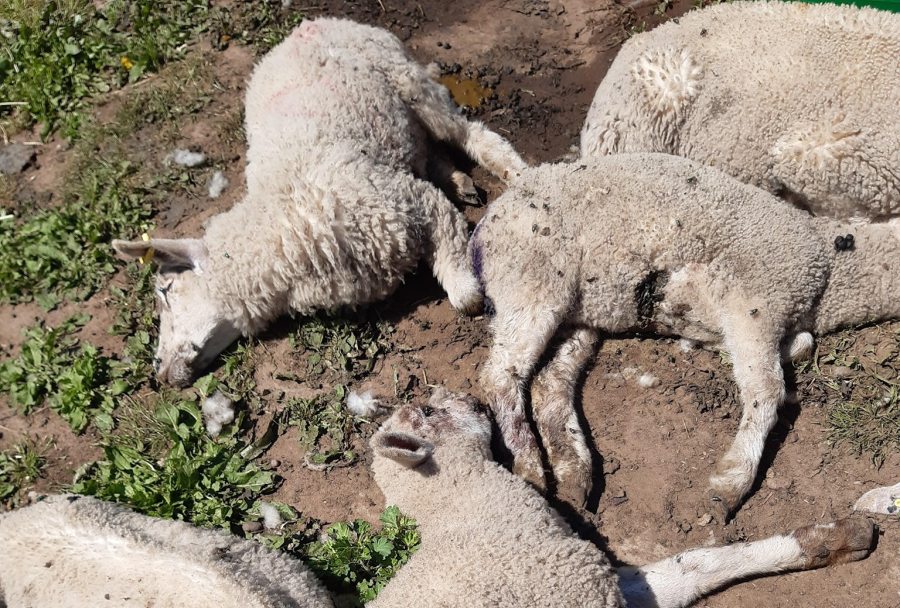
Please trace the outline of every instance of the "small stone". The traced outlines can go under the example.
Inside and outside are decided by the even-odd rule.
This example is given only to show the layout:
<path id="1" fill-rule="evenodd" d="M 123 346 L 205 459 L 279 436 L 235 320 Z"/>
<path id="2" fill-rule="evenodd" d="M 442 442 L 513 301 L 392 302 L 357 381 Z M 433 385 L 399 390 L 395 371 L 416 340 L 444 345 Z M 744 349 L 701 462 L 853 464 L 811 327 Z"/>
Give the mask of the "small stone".
<path id="1" fill-rule="evenodd" d="M 263 528 L 263 524 L 258 521 L 244 522 L 241 527 L 245 533 L 256 533 L 260 532 Z"/>
<path id="2" fill-rule="evenodd" d="M 834 378 L 839 379 L 843 379 L 851 377 L 856 375 L 856 372 L 852 369 L 848 367 L 844 366 L 836 366 L 831 369 L 831 374 Z"/>
<path id="3" fill-rule="evenodd" d="M 281 465 L 281 461 L 277 459 L 271 459 L 268 464 L 272 468 L 276 468 L 280 466 Z"/>
<path id="4" fill-rule="evenodd" d="M 765 484 L 769 489 L 776 490 L 781 490 L 789 488 L 792 483 L 790 479 L 772 477 L 766 479 Z"/>
<path id="5" fill-rule="evenodd" d="M 713 516 L 708 512 L 699 517 L 697 521 L 697 526 L 704 527 L 712 523 L 714 520 Z"/>
<path id="6" fill-rule="evenodd" d="M 11 143 L 0 149 L 0 173 L 11 175 L 19 173 L 26 169 L 35 157 L 35 148 L 21 143 Z"/>
<path id="7" fill-rule="evenodd" d="M 678 524 L 678 528 L 681 532 L 686 533 L 691 531 L 692 530 L 692 526 L 690 523 L 686 522 L 681 522 Z"/>

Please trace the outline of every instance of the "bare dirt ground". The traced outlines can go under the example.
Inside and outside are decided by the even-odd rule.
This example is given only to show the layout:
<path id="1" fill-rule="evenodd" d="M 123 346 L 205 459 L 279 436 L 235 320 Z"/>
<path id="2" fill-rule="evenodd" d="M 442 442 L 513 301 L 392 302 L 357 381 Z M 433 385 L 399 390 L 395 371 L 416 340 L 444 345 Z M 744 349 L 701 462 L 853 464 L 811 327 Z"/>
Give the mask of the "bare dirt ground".
<path id="1" fill-rule="evenodd" d="M 729 526 L 706 522 L 703 502 L 708 474 L 734 436 L 740 413 L 728 367 L 715 352 L 682 352 L 674 341 L 606 340 L 585 378 L 579 401 L 595 447 L 596 486 L 587 511 L 566 510 L 579 531 L 608 548 L 619 562 L 645 563 L 694 546 L 757 538 L 798 526 L 847 516 L 855 499 L 870 487 L 895 483 L 900 475 L 900 453 L 891 453 L 879 469 L 867 457 L 826 442 L 825 413 L 829 398 L 816 375 L 800 374 L 794 383 L 799 399 L 786 405 L 770 441 L 757 487 Z M 493 90 L 493 96 L 471 113 L 510 139 L 530 162 L 552 161 L 567 153 L 576 140 L 593 92 L 630 29 L 672 18 L 691 7 L 679 2 L 663 16 L 653 15 L 654 4 L 628 6 L 608 0 L 460 0 L 453 2 L 402 0 L 326 0 L 305 10 L 307 16 L 338 15 L 386 27 L 404 40 L 417 60 L 440 62 L 446 73 L 455 72 Z M 374 370 L 349 388 L 372 391 L 390 401 L 398 391 L 417 398 L 428 394 L 430 383 L 478 393 L 477 378 L 489 344 L 486 318 L 458 318 L 427 271 L 421 270 L 396 295 L 369 313 L 392 323 L 391 350 L 377 361 Z M 241 196 L 245 145 L 237 129 L 243 85 L 253 62 L 252 50 L 234 43 L 223 51 L 202 51 L 214 73 L 210 104 L 164 136 L 148 132 L 145 145 L 132 151 L 148 163 L 158 163 L 173 146 L 201 148 L 232 182 L 222 199 L 209 201 L 198 188 L 173 197 L 157 212 L 157 236 L 195 234 L 205 218 L 232 205 Z M 897 608 L 900 604 L 900 521 L 882 519 L 878 549 L 866 561 L 817 571 L 765 578 L 743 583 L 698 603 L 705 607 L 788 606 Z M 370 475 L 365 437 L 375 430 L 372 423 L 355 442 L 363 457 L 355 465 L 324 472 L 305 468 L 295 434 L 288 430 L 267 454 L 284 480 L 275 497 L 305 514 L 331 522 L 356 517 L 375 521 L 384 501 Z M 47 408 L 23 418 L 0 398 L 0 449 L 27 435 L 54 437 L 46 478 L 36 486 L 43 491 L 69 483 L 76 467 L 99 456 L 92 433 L 77 437 Z M 311 378 L 303 354 L 294 352 L 285 336 L 298 322 L 286 319 L 256 343 L 258 390 L 265 394 L 307 395 L 329 385 L 330 377 Z M 53 141 L 39 148 L 36 165 L 23 174 L 19 189 L 50 206 L 69 153 L 64 143 Z M 57 321 L 82 308 L 94 316 L 79 336 L 113 353 L 122 349 L 121 339 L 108 335 L 108 294 L 105 290 L 82 305 L 66 305 L 48 316 Z M 35 305 L 0 308 L 0 352 L 15 353 L 23 329 L 45 314 Z M 853 331 L 851 349 L 862 358 L 886 344 L 896 349 L 899 323 Z M 500 185 L 476 168 L 474 178 L 490 202 L 500 191 Z M 657 387 L 640 389 L 635 378 L 647 371 L 661 380 Z M 484 210 L 470 207 L 465 212 L 474 222 Z M 300 382 L 272 377 L 277 369 L 280 378 L 293 374 Z M 267 420 L 271 412 L 260 414 L 258 425 Z M 115 93 L 106 103 L 116 105 Z"/>

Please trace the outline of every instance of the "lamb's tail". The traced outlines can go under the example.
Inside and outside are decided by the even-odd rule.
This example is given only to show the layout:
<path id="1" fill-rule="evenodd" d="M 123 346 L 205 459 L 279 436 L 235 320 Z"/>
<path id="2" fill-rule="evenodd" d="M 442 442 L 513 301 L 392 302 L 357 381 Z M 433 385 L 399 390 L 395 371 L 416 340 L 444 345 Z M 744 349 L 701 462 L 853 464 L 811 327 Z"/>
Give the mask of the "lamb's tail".
<path id="1" fill-rule="evenodd" d="M 775 536 L 758 541 L 711 548 L 694 549 L 640 568 L 619 568 L 619 584 L 628 608 L 680 608 L 688 605 L 704 595 L 749 577 L 788 571 L 806 570 L 863 559 L 872 551 L 875 534 L 874 524 L 865 519 L 855 517 L 821 525 L 811 525 L 796 529 L 788 534 Z"/>

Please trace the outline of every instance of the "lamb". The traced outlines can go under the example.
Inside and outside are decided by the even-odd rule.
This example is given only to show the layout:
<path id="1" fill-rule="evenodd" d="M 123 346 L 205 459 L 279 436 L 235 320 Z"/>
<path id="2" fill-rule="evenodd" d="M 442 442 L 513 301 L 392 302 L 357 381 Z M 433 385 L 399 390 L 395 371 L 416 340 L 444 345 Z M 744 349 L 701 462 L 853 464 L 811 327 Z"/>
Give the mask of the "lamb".
<path id="1" fill-rule="evenodd" d="M 735 2 L 711 6 L 666 23 L 625 43 L 599 86 L 581 132 L 580 148 L 583 159 L 624 152 L 662 152 L 686 157 L 716 167 L 741 180 L 773 192 L 814 213 L 842 219 L 876 220 L 900 215 L 900 122 L 897 118 L 900 91 L 900 15 L 867 8 L 788 2 Z"/>
<path id="2" fill-rule="evenodd" d="M 58 495 L 0 517 L 0 605 L 15 608 L 34 606 L 89 608 L 99 606 L 150 605 L 160 608 L 190 606 L 224 608 L 272 607 L 333 608 L 329 594 L 303 563 L 252 541 L 174 521 L 157 519 L 134 513 L 119 505 L 76 495 Z"/>
<path id="3" fill-rule="evenodd" d="M 146 261 L 151 255 L 159 265 L 156 287 L 160 306 L 160 337 L 154 364 L 161 381 L 184 386 L 238 336 L 256 334 L 276 318 L 292 310 L 305 315 L 318 310 L 361 306 L 381 299 L 393 292 L 421 258 L 427 261 L 456 309 L 469 313 L 480 307 L 480 293 L 466 257 L 468 229 L 463 216 L 440 190 L 425 180 L 429 138 L 457 145 L 494 174 L 507 179 L 526 165 L 506 141 L 480 123 L 467 121 L 450 100 L 448 91 L 429 77 L 429 72 L 408 57 L 399 40 L 386 31 L 340 19 L 323 18 L 303 23 L 256 66 L 246 93 L 247 195 L 230 210 L 209 219 L 203 238 L 114 241 L 113 246 L 121 255 Z M 439 163 L 435 173 L 458 178 Z"/>
<path id="4" fill-rule="evenodd" d="M 625 608 L 673 608 L 688 605 L 701 596 L 746 577 L 789 570 L 801 570 L 865 558 L 873 539 L 873 525 L 861 518 L 803 527 L 785 535 L 723 547 L 695 549 L 643 567 L 613 569 L 606 555 L 594 545 L 577 537 L 565 522 L 529 484 L 491 460 L 491 423 L 485 411 L 472 397 L 438 390 L 428 403 L 400 406 L 372 439 L 374 476 L 387 501 L 417 520 L 422 539 L 421 547 L 368 607 L 430 606 L 467 608 L 484 606 Z"/>
<path id="5" fill-rule="evenodd" d="M 587 606 L 608 608 L 671 608 L 687 605 L 699 597 L 748 576 L 814 568 L 865 558 L 871 550 L 875 527 L 864 519 L 847 519 L 828 524 L 808 526 L 763 540 L 725 547 L 696 549 L 641 568 L 612 568 L 607 557 L 593 545 L 577 538 L 559 515 L 527 483 L 490 460 L 491 422 L 474 398 L 438 390 L 426 406 L 412 404 L 399 407 L 372 440 L 375 477 L 387 500 L 417 519 L 423 539 L 420 548 L 368 606 L 372 608 L 506 606 Z M 164 608 L 179 606 L 331 608 L 333 604 L 326 591 L 301 562 L 242 539 L 176 522 L 137 515 L 118 505 L 84 497 L 62 495 L 0 517 L 0 605 L 83 608 L 132 602 Z"/>
<path id="6" fill-rule="evenodd" d="M 724 520 L 739 506 L 756 476 L 767 435 L 775 423 L 785 390 L 780 351 L 808 336 L 900 316 L 900 226 L 884 223 L 860 225 L 814 216 L 784 204 L 774 196 L 686 158 L 658 154 L 620 154 L 581 163 L 548 165 L 526 170 L 506 193 L 493 203 L 474 231 L 469 250 L 474 268 L 496 313 L 490 323 L 494 341 L 480 378 L 518 472 L 540 488 L 545 482 L 540 450 L 526 418 L 526 390 L 542 356 L 556 337 L 560 343 L 552 359 L 534 379 L 531 393 L 533 417 L 563 496 L 581 502 L 591 479 L 590 456 L 572 403 L 576 380 L 590 358 L 599 335 L 646 333 L 682 337 L 729 352 L 744 411 L 734 441 L 710 479 L 714 506 Z"/>

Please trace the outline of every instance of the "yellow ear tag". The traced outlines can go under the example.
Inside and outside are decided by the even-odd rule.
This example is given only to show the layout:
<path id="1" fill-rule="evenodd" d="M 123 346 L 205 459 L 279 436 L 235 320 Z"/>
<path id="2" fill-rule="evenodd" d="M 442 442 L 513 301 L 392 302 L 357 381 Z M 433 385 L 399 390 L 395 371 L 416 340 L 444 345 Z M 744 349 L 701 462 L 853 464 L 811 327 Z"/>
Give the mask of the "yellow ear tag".
<path id="1" fill-rule="evenodd" d="M 151 247 L 147 249 L 144 255 L 139 258 L 139 262 L 141 265 L 150 263 L 154 256 L 154 249 Z M 150 237 L 145 231 L 141 236 L 142 240 L 146 242 L 150 242 Z"/>

